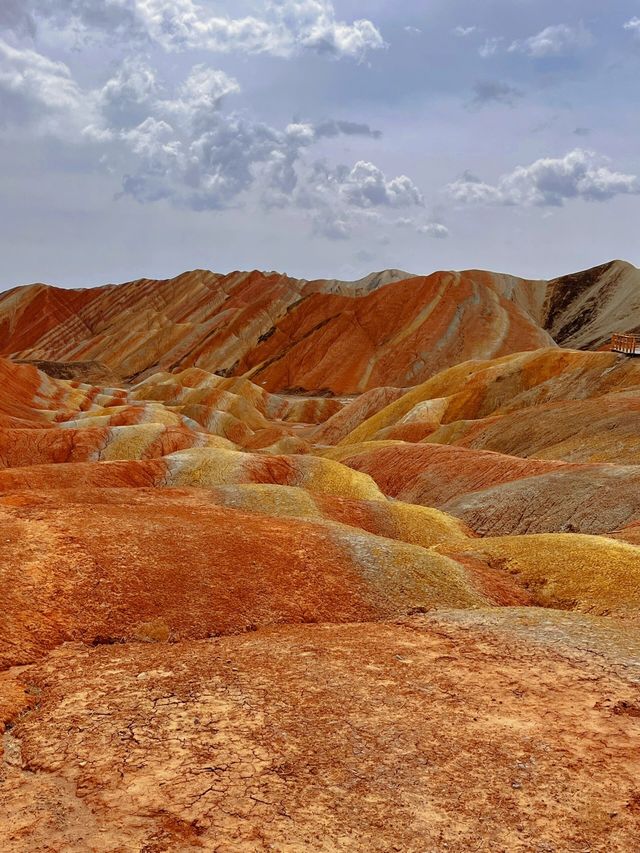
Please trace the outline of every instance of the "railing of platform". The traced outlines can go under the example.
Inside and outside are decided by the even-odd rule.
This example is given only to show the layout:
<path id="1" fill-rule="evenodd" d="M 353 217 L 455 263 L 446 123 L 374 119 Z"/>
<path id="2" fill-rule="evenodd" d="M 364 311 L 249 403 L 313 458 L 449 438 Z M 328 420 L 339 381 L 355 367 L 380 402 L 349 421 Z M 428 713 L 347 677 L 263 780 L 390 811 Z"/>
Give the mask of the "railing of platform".
<path id="1" fill-rule="evenodd" d="M 626 334 L 616 334 L 612 336 L 611 343 L 611 350 L 617 352 L 630 355 L 640 354 L 640 335 Z"/>

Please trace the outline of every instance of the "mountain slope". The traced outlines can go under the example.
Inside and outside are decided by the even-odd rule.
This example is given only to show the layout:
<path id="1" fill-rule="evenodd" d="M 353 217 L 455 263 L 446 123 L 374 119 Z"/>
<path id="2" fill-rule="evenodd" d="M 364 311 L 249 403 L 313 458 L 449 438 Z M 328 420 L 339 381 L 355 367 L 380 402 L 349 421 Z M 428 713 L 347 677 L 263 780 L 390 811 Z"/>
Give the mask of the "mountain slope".
<path id="1" fill-rule="evenodd" d="M 614 332 L 640 330 L 640 271 L 629 264 L 618 261 L 550 281 L 532 281 L 476 270 L 415 276 L 396 269 L 374 273 L 356 282 L 298 280 L 278 273 L 238 272 L 222 275 L 198 269 L 164 281 L 143 280 L 82 290 L 67 290 L 39 284 L 18 288 L 0 295 L 0 355 L 38 363 L 55 372 L 55 362 L 78 363 L 74 370 L 117 375 L 121 379 L 140 378 L 160 369 L 172 371 L 194 366 L 226 376 L 248 375 L 267 390 L 357 394 L 383 385 L 401 387 L 416 385 L 452 365 L 474 358 L 489 358 L 554 345 L 582 349 L 602 348 Z"/>
<path id="2" fill-rule="evenodd" d="M 640 270 L 628 263 L 621 261 L 614 261 L 595 268 L 554 279 L 548 283 L 541 322 L 558 344 L 564 347 L 579 349 L 594 349 L 605 345 L 615 332 L 640 333 Z"/>
<path id="3" fill-rule="evenodd" d="M 226 276 L 196 270 L 166 281 L 141 280 L 127 284 L 72 291 L 41 285 L 18 288 L 0 296 L 0 355 L 38 362 L 98 362 L 124 379 L 143 376 L 159 369 L 172 370 L 195 366 L 224 375 L 249 375 L 270 391 L 299 390 L 355 394 L 382 385 L 405 386 L 418 383 L 444 368 L 469 358 L 491 357 L 553 344 L 551 337 L 533 320 L 529 310 L 540 305 L 540 287 L 535 283 L 477 271 L 406 277 L 399 271 L 377 273 L 351 285 L 332 281 L 307 282 L 272 273 L 233 273 Z"/>

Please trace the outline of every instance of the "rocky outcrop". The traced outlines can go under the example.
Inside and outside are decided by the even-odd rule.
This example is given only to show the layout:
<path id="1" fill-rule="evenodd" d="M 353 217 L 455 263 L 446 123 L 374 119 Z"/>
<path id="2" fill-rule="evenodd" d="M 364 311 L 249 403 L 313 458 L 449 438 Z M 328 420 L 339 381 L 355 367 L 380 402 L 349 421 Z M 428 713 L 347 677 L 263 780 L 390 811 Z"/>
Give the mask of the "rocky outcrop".
<path id="1" fill-rule="evenodd" d="M 555 279 L 548 283 L 541 319 L 544 326 L 561 346 L 579 349 L 595 349 L 606 345 L 615 332 L 640 333 L 640 270 L 628 263 L 621 261 L 614 261 L 588 270 Z"/>

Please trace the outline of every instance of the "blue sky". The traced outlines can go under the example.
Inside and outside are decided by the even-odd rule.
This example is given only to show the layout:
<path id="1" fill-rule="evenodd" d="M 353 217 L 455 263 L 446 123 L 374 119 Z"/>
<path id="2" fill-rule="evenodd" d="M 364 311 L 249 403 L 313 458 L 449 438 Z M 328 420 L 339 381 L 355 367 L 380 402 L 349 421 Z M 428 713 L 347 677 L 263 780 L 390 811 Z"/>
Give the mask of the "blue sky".
<path id="1" fill-rule="evenodd" d="M 620 257 L 640 265 L 637 234 L 640 217 L 640 0 L 484 0 L 448 0 L 343 2 L 339 0 L 282 0 L 229 3 L 206 0 L 2 0 L 0 7 L 0 70 L 1 288 L 36 280 L 77 287 L 141 277 L 169 277 L 189 267 L 277 269 L 297 276 L 355 278 L 374 269 L 397 267 L 424 274 L 434 269 L 480 267 L 533 277 L 550 277 Z"/>

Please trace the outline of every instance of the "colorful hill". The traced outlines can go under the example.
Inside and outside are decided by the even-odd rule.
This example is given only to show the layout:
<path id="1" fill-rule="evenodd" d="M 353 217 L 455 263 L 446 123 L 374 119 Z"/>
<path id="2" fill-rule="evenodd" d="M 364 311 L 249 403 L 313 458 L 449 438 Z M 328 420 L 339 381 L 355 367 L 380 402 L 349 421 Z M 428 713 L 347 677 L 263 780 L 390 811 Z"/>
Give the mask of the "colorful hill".
<path id="1" fill-rule="evenodd" d="M 452 363 L 474 357 L 488 357 L 551 344 L 552 340 L 511 296 L 505 277 L 482 273 L 439 273 L 426 277 L 414 277 L 361 292 L 357 286 L 350 294 L 333 282 L 304 282 L 276 274 L 236 273 L 224 276 L 197 270 L 164 282 L 142 280 L 124 285 L 73 291 L 39 285 L 16 289 L 0 297 L 0 354 L 23 360 L 63 362 L 100 362 L 124 378 L 140 377 L 152 371 L 197 367 L 225 375 L 245 375 L 272 391 L 298 390 L 358 393 L 383 384 L 404 386 L 417 383 Z M 430 352 L 429 364 L 420 361 L 418 352 Z"/>
<path id="2" fill-rule="evenodd" d="M 640 360 L 597 349 L 635 311 L 634 268 L 618 263 L 549 283 L 473 271 L 415 276 L 392 270 L 355 282 L 294 280 L 274 273 L 190 273 L 173 280 L 69 291 L 37 285 L 0 294 L 0 722 L 4 747 L 0 776 L 1 851 L 293 851 L 474 850 L 575 851 L 635 853 L 640 832 L 639 757 L 634 749 L 640 712 Z"/>
<path id="3" fill-rule="evenodd" d="M 577 348 L 593 348 L 606 344 L 613 332 L 640 329 L 639 270 L 619 261 L 552 281 L 529 281 L 505 275 L 476 271 L 435 273 L 428 276 L 411 276 L 394 269 L 351 282 L 297 280 L 277 273 L 235 272 L 224 276 L 199 269 L 165 281 L 140 280 L 121 285 L 70 291 L 41 284 L 18 288 L 0 295 L 0 355 L 47 364 L 59 362 L 93 365 L 93 379 L 106 369 L 127 380 L 154 372 L 195 367 L 228 376 L 246 375 L 272 392 L 296 391 L 356 394 L 384 385 L 403 387 L 418 384 L 441 370 L 468 359 L 490 358 L 557 344 Z"/>

